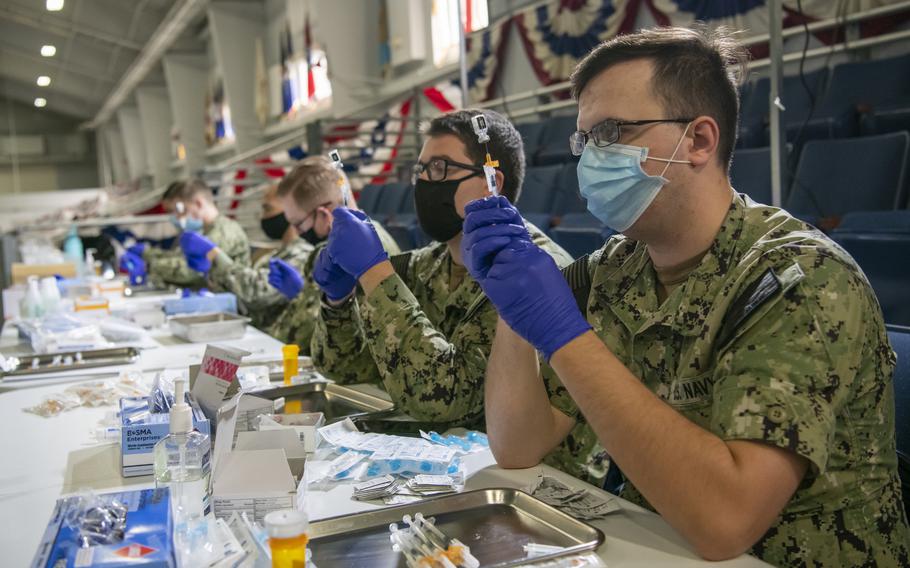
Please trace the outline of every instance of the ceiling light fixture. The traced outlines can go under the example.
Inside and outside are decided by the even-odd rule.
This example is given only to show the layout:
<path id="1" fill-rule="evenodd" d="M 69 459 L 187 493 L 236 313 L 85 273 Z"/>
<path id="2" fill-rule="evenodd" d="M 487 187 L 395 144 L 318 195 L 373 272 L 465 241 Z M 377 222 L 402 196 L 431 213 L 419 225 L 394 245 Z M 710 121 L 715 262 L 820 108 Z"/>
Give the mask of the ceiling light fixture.
<path id="1" fill-rule="evenodd" d="M 62 10 L 64 4 L 64 0 L 46 0 L 46 9 L 49 11 L 58 11 Z"/>
<path id="2" fill-rule="evenodd" d="M 36 98 L 34 102 L 34 106 L 40 108 L 45 107 L 47 103 L 46 99 L 42 98 L 38 97 L 40 98 Z"/>
<path id="3" fill-rule="evenodd" d="M 51 82 L 51 77 L 42 75 L 37 78 L 37 85 L 43 87 L 49 86 Z"/>
<path id="4" fill-rule="evenodd" d="M 43 45 L 40 51 L 41 55 L 45 57 L 53 57 L 56 53 L 56 47 L 53 45 Z"/>

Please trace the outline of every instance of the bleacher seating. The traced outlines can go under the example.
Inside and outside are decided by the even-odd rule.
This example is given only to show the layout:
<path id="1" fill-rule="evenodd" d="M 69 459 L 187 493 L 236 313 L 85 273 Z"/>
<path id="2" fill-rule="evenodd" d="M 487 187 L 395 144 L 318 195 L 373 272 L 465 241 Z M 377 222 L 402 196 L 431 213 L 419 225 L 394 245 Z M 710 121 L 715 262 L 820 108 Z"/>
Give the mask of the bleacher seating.
<path id="1" fill-rule="evenodd" d="M 516 124 L 515 126 L 523 141 L 525 155 L 528 164 L 531 165 L 540 147 L 541 138 L 543 133 L 544 122 L 534 121 L 536 122 L 529 122 Z"/>
<path id="2" fill-rule="evenodd" d="M 844 216 L 840 224 L 831 234 L 832 238 L 846 250 L 858 263 L 870 281 L 881 306 L 887 323 L 910 326 L 910 304 L 907 300 L 907 284 L 910 280 L 910 236 L 910 211 L 861 212 L 850 213 Z"/>
<path id="3" fill-rule="evenodd" d="M 362 188 L 357 203 L 358 207 L 366 213 L 371 216 L 375 213 L 375 209 L 379 199 L 383 186 L 379 185 L 369 184 Z"/>
<path id="4" fill-rule="evenodd" d="M 772 204 L 771 179 L 771 169 L 770 148 L 764 147 L 762 148 L 740 148 L 735 151 L 730 170 L 731 181 L 734 189 L 749 196 L 758 203 Z"/>
<path id="5" fill-rule="evenodd" d="M 575 159 L 570 152 L 569 138 L 577 129 L 577 116 L 555 116 L 547 119 L 543 126 L 540 143 L 540 148 L 535 157 L 535 164 L 542 165 L 562 164 Z"/>
<path id="6" fill-rule="evenodd" d="M 803 140 L 822 138 L 840 138 L 854 136 L 859 133 L 859 120 L 861 115 L 871 112 L 875 112 L 877 108 L 899 101 L 910 99 L 910 54 L 898 57 L 869 61 L 860 61 L 843 63 L 834 67 L 824 95 L 803 132 Z M 787 123 L 788 132 L 800 128 L 801 120 Z"/>
<path id="7" fill-rule="evenodd" d="M 784 76 L 781 90 L 783 103 L 786 110 L 781 115 L 782 123 L 788 126 L 787 139 L 793 142 L 799 129 L 809 112 L 812 99 L 806 89 L 807 86 L 817 100 L 823 93 L 828 74 L 827 69 L 823 68 L 816 71 L 804 73 L 805 85 L 802 78 L 798 76 Z M 770 135 L 768 131 L 770 80 L 767 76 L 751 83 L 742 100 L 739 138 L 738 145 L 745 148 L 764 146 L 769 145 Z M 803 134 L 802 139 L 807 139 Z"/>
<path id="8" fill-rule="evenodd" d="M 907 158 L 910 135 L 904 132 L 868 137 L 832 140 L 817 140 L 806 143 L 800 155 L 798 165 L 785 207 L 791 213 L 813 222 L 840 217 L 850 212 L 890 210 L 899 208 L 905 201 L 904 195 L 907 172 Z"/>
<path id="9" fill-rule="evenodd" d="M 429 240 L 421 230 L 416 215 L 416 208 L 414 198 L 414 187 L 409 185 L 402 200 L 398 211 L 386 221 L 384 226 L 402 250 L 410 250 L 425 245 Z"/>
<path id="10" fill-rule="evenodd" d="M 408 195 L 409 184 L 404 182 L 394 182 L 383 185 L 381 189 L 376 203 L 370 216 L 385 226 L 387 221 L 400 211 L 405 197 Z"/>
<path id="11" fill-rule="evenodd" d="M 613 232 L 602 224 L 598 219 L 588 212 L 581 213 L 570 213 L 563 216 L 559 225 L 551 230 L 551 235 L 554 240 L 575 258 L 594 251 L 602 246 L 606 240 Z"/>

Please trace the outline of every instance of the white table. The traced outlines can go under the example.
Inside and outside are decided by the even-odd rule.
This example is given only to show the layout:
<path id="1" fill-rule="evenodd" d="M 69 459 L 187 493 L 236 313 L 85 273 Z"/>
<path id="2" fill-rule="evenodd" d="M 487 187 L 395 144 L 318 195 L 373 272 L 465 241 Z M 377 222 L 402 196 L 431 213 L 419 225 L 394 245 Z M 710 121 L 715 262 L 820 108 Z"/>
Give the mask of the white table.
<path id="1" fill-rule="evenodd" d="M 42 418 L 22 410 L 65 388 L 68 378 L 44 380 L 0 388 L 0 515 L 3 529 L 0 533 L 3 566 L 17 567 L 29 565 L 57 499 L 62 494 L 89 488 L 104 492 L 151 486 L 151 477 L 125 478 L 120 477 L 119 448 L 118 444 L 99 444 L 93 440 L 94 429 L 114 407 L 78 408 L 51 418 Z M 606 540 L 598 552 L 609 566 L 700 566 L 709 564 L 697 558 L 683 539 L 658 516 L 620 499 L 623 510 L 593 524 L 605 532 Z M 482 469 L 467 481 L 466 490 L 498 487 L 527 488 L 541 470 L 571 486 L 600 491 L 570 476 L 546 466 L 522 470 L 503 470 L 492 464 Z M 186 366 L 200 361 L 205 344 L 175 343 L 159 335 L 162 346 L 144 352 L 136 367 L 150 375 L 154 369 Z M 328 491 L 310 491 L 307 498 L 309 513 L 313 520 L 371 509 L 378 506 L 351 500 L 351 485 L 339 485 Z M 224 342 L 253 352 L 251 360 L 280 359 L 280 343 L 257 330 L 249 327 L 246 336 L 239 340 Z M 716 565 L 736 567 L 766 566 L 755 558 L 745 556 Z M 16 347 L 15 334 L 4 330 L 0 343 L 0 352 Z"/>

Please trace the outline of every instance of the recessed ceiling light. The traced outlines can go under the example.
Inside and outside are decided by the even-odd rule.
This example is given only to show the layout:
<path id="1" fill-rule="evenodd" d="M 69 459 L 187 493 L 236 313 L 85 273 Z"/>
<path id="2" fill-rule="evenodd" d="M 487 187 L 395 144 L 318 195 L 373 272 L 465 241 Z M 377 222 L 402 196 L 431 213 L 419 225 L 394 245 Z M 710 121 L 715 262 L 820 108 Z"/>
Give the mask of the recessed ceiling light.
<path id="1" fill-rule="evenodd" d="M 49 11 L 59 11 L 63 8 L 64 0 L 46 0 L 46 9 Z"/>
<path id="2" fill-rule="evenodd" d="M 51 82 L 51 78 L 47 76 L 42 75 L 37 78 L 37 85 L 43 87 L 49 86 Z"/>
<path id="3" fill-rule="evenodd" d="M 56 49 L 54 45 L 43 45 L 40 52 L 42 56 L 47 57 L 53 57 L 56 53 Z"/>
<path id="4" fill-rule="evenodd" d="M 40 98 L 36 98 L 34 102 L 34 106 L 40 108 L 45 107 L 47 103 L 46 99 L 42 98 L 38 97 Z"/>

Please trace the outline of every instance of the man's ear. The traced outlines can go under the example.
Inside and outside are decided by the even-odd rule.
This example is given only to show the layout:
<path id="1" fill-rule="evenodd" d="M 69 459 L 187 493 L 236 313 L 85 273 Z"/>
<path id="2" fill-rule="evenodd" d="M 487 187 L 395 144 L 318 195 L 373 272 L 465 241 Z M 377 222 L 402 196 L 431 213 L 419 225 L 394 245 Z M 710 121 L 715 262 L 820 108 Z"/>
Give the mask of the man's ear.
<path id="1" fill-rule="evenodd" d="M 688 137 L 691 137 L 691 146 L 689 151 L 688 158 L 695 167 L 702 166 L 714 160 L 717 153 L 720 135 L 719 128 L 716 122 L 712 117 L 706 116 L 700 116 L 693 121 L 689 127 Z"/>

